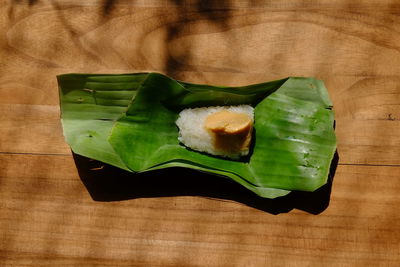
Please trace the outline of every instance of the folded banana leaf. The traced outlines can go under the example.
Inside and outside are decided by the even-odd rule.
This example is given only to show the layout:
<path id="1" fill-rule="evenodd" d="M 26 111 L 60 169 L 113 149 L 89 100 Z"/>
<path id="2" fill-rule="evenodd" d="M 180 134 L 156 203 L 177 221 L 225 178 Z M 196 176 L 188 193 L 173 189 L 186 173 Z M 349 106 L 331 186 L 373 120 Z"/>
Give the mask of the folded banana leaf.
<path id="1" fill-rule="evenodd" d="M 172 167 L 186 167 L 229 178 L 233 180 L 262 197 L 273 198 L 286 195 L 292 190 L 313 191 L 326 183 L 336 147 L 336 139 L 333 127 L 334 119 L 331 102 L 323 82 L 312 78 L 292 77 L 264 83 L 240 87 L 215 86 L 194 84 L 178 81 L 157 73 L 136 73 L 119 75 L 101 74 L 66 74 L 57 76 L 60 91 L 61 119 L 66 140 L 76 154 L 86 156 L 132 172 L 141 172 Z M 249 104 L 255 107 L 255 133 L 251 155 L 241 160 L 232 160 L 208 155 L 187 149 L 178 140 L 178 130 L 175 122 L 181 109 L 188 108 L 239 104 Z"/>

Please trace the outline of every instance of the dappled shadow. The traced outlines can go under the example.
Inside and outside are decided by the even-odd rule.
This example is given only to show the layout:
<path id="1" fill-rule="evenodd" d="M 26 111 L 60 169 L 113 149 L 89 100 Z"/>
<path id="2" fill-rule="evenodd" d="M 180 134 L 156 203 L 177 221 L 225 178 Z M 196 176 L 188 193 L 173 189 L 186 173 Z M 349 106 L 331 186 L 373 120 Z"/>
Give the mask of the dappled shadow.
<path id="1" fill-rule="evenodd" d="M 191 61 L 193 49 L 192 44 L 188 44 L 180 54 L 180 56 L 172 56 L 167 45 L 177 38 L 185 36 L 184 32 L 190 30 L 190 25 L 193 21 L 206 20 L 221 31 L 226 31 L 229 27 L 229 22 L 231 9 L 229 7 L 230 1 L 225 0 L 217 1 L 202 1 L 198 0 L 189 6 L 185 0 L 172 0 L 170 1 L 174 6 L 174 11 L 178 18 L 176 22 L 166 25 L 166 31 L 167 33 L 165 43 L 166 54 L 167 56 L 165 63 L 165 74 L 180 79 L 182 71 L 195 71 L 196 68 L 186 63 Z"/>
<path id="2" fill-rule="evenodd" d="M 30 6 L 31 6 L 38 3 L 40 1 L 38 0 L 11 0 L 11 4 L 17 4 L 26 3 Z"/>
<path id="3" fill-rule="evenodd" d="M 105 15 L 109 15 L 112 11 L 116 1 L 114 0 L 104 0 L 103 9 L 103 14 Z"/>
<path id="4" fill-rule="evenodd" d="M 9 19 L 13 20 L 15 11 L 15 5 L 26 5 L 26 3 L 28 7 L 32 7 L 33 6 L 39 2 L 39 0 L 11 0 L 9 3 L 8 11 L 7 13 L 8 19 Z"/>
<path id="5" fill-rule="evenodd" d="M 118 0 L 104 0 L 102 6 L 103 15 L 106 16 L 110 15 L 114 9 L 114 7 L 118 4 Z"/>
<path id="6" fill-rule="evenodd" d="M 138 174 L 134 174 L 112 166 L 74 154 L 74 159 L 81 179 L 94 201 L 117 201 L 140 198 L 164 197 L 179 196 L 197 196 L 238 202 L 254 208 L 274 214 L 276 214 L 288 212 L 295 208 L 314 214 L 318 214 L 325 210 L 329 204 L 332 183 L 338 162 L 339 157 L 336 152 L 332 163 L 328 182 L 324 186 L 313 192 L 292 192 L 286 196 L 273 199 L 266 199 L 258 196 L 233 181 L 202 172 L 184 168 L 171 168 L 147 172 Z"/>

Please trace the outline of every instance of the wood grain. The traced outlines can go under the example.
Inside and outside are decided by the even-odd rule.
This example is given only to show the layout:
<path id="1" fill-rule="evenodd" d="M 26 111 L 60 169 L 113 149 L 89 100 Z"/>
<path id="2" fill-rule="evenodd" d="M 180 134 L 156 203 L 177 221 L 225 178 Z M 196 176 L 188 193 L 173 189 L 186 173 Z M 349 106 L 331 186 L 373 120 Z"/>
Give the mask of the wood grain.
<path id="1" fill-rule="evenodd" d="M 56 262 L 72 263 L 87 260 L 87 263 L 132 264 L 140 263 L 148 266 L 173 264 L 178 265 L 223 265 L 229 257 L 237 265 L 257 266 L 273 260 L 273 265 L 279 266 L 293 262 L 306 265 L 317 260 L 322 264 L 343 263 L 368 263 L 392 264 L 400 260 L 398 241 L 400 237 L 399 214 L 395 211 L 400 199 L 398 192 L 400 188 L 400 167 L 339 166 L 335 177 L 330 206 L 325 212 L 317 216 L 294 210 L 290 213 L 276 216 L 237 203 L 197 197 L 138 198 L 120 202 L 96 202 L 91 199 L 78 176 L 74 162 L 69 156 L 17 155 L 1 155 L 0 160 L 6 165 L 0 171 L 1 184 L 0 189 L 1 207 L 0 224 L 3 231 L 0 254 L 6 263 L 33 260 L 43 262 L 55 256 Z"/>
<path id="2" fill-rule="evenodd" d="M 239 2 L 232 3 L 233 7 L 227 10 L 228 1 L 205 11 L 196 9 L 193 3 L 189 1 L 182 5 L 164 4 L 172 10 L 166 17 L 164 8 L 157 7 L 155 0 L 148 8 L 143 4 L 115 5 L 106 17 L 100 7 L 93 2 L 82 5 L 78 1 L 54 2 L 30 6 L 18 4 L 3 7 L 3 48 L 0 53 L 5 63 L 0 68 L 0 104 L 25 104 L 58 105 L 58 95 L 55 75 L 70 72 L 131 72 L 144 70 L 159 71 L 180 79 L 202 83 L 237 85 L 259 82 L 290 76 L 314 76 L 325 81 L 335 105 L 340 162 L 355 164 L 400 164 L 400 148 L 396 133 L 399 123 L 400 90 L 399 85 L 400 45 L 398 12 L 400 6 L 388 5 L 376 10 L 375 4 L 351 7 L 347 7 L 344 2 L 314 9 L 305 4 L 304 10 L 298 11 L 284 5 L 267 7 L 239 8 Z M 6 151 L 17 149 L 13 143 L 6 142 Z M 41 149 L 33 144 L 29 147 L 32 153 Z M 10 119 L 18 114 L 8 113 Z M 31 133 L 36 136 L 42 133 Z"/>
<path id="3" fill-rule="evenodd" d="M 361 266 L 367 265 L 396 266 L 400 264 L 399 206 L 400 174 L 400 3 L 391 0 L 282 1 L 235 0 L 211 1 L 184 0 L 118 1 L 109 0 L 9 1 L 0 6 L 0 265 L 62 265 L 223 266 Z M 269 212 L 279 204 L 267 201 L 268 210 L 246 203 L 246 193 L 232 201 L 223 194 L 210 194 L 226 187 L 234 191 L 238 189 L 227 184 L 197 184 L 177 194 L 161 187 L 145 196 L 141 189 L 134 190 L 122 201 L 95 201 L 86 181 L 82 181 L 68 146 L 64 142 L 59 117 L 59 104 L 56 75 L 69 72 L 122 73 L 140 71 L 158 71 L 182 80 L 199 83 L 231 85 L 243 85 L 292 76 L 313 76 L 324 80 L 334 104 L 338 142 L 339 164 L 333 181 L 331 199 L 328 208 L 318 215 L 313 215 L 297 206 L 278 215 Z M 197 194 L 205 197 L 191 196 L 191 190 Z"/>

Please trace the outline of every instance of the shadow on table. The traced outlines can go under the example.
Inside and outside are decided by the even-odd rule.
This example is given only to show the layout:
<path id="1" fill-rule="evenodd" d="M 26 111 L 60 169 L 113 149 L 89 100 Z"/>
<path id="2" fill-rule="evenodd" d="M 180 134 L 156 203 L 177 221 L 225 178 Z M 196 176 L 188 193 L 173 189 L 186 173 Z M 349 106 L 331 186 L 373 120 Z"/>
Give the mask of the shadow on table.
<path id="1" fill-rule="evenodd" d="M 170 168 L 162 170 L 151 171 L 146 173 L 134 174 L 106 164 L 78 155 L 74 153 L 74 159 L 81 179 L 91 196 L 96 201 L 116 201 L 140 198 L 180 196 L 198 196 L 223 200 L 230 200 L 242 203 L 248 206 L 274 214 L 288 212 L 295 208 L 314 214 L 318 214 L 325 210 L 329 204 L 332 182 L 338 162 L 339 157 L 336 151 L 331 166 L 328 183 L 317 190 L 313 192 L 292 192 L 286 196 L 273 199 L 266 199 L 258 196 L 233 181 L 190 169 L 182 168 Z"/>

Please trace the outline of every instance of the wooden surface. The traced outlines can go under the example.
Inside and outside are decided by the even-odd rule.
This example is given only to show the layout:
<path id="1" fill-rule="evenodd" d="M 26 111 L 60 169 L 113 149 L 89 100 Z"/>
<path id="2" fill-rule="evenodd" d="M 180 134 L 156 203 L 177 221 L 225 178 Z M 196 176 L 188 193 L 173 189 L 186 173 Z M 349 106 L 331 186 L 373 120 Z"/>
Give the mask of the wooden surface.
<path id="1" fill-rule="evenodd" d="M 98 265 L 187 266 L 367 266 L 400 266 L 400 3 L 394 0 L 274 1 L 211 1 L 179 0 L 103 1 L 53 0 L 5 1 L 0 6 L 0 265 Z M 105 165 L 99 173 L 90 169 L 101 167 L 98 162 L 73 156 L 63 139 L 59 116 L 58 91 L 55 76 L 62 73 L 75 72 L 120 73 L 140 71 L 158 71 L 185 81 L 214 84 L 241 85 L 292 76 L 313 76 L 324 80 L 334 103 L 339 160 L 329 199 L 330 188 L 324 188 L 315 196 L 299 194 L 283 201 L 260 201 L 233 184 L 197 173 L 180 171 L 147 175 L 141 184 L 133 182 L 125 174 Z M 162 184 L 163 179 L 174 179 L 176 187 Z M 155 187 L 151 179 L 157 180 L 161 185 Z"/>

